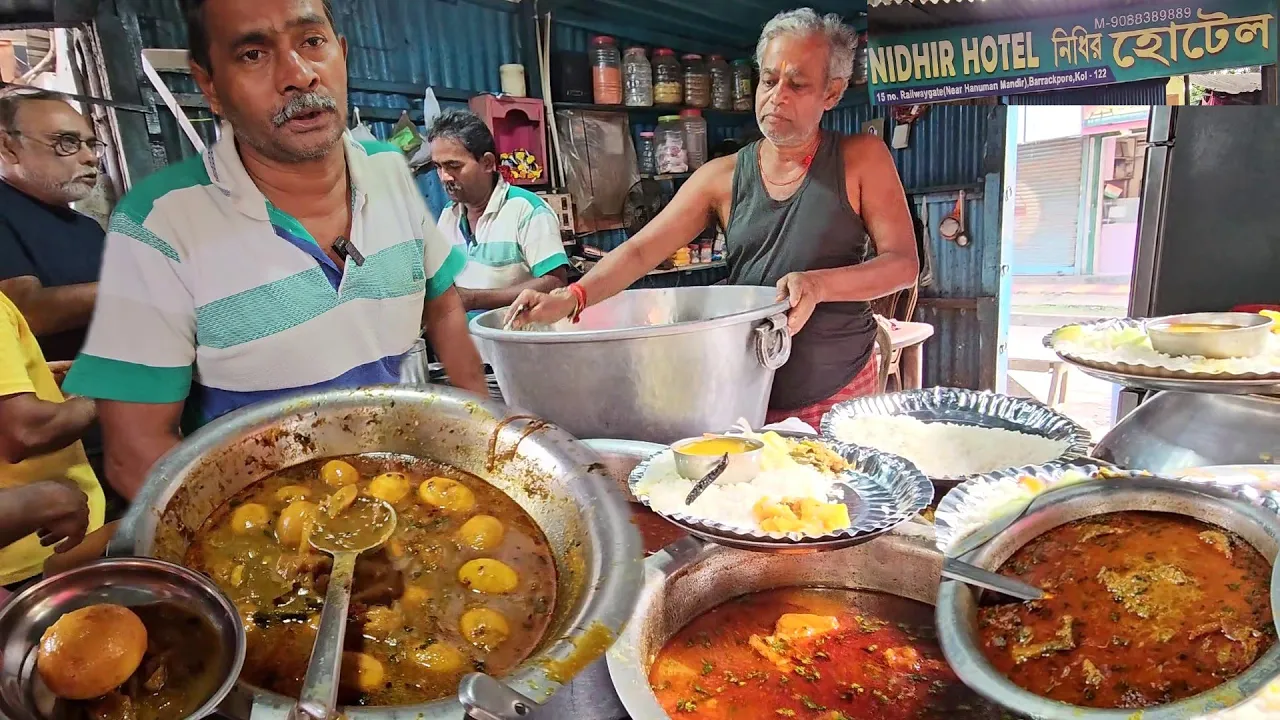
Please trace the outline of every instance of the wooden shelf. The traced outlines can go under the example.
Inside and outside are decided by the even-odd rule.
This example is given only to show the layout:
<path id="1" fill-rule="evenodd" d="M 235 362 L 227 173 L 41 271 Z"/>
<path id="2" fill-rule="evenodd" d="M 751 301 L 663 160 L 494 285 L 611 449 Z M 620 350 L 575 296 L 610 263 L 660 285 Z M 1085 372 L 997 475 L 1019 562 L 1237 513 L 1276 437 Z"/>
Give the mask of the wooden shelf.
<path id="1" fill-rule="evenodd" d="M 685 173 L 649 174 L 642 174 L 639 176 L 643 179 L 649 179 L 657 181 L 671 181 L 688 179 L 694 173 L 690 172 L 683 172 Z"/>
<path id="2" fill-rule="evenodd" d="M 584 103 L 552 102 L 553 109 L 578 110 L 620 113 L 646 113 L 658 115 L 674 115 L 688 109 L 698 109 L 705 115 L 714 115 L 748 117 L 754 117 L 754 111 L 727 111 L 710 108 L 691 108 L 683 106 L 672 106 L 658 105 L 642 107 L 619 105 L 603 105 Z"/>
<path id="3" fill-rule="evenodd" d="M 727 262 L 723 260 L 717 261 L 703 262 L 667 269 L 660 269 L 651 271 L 645 276 L 653 276 L 670 274 L 674 273 L 722 268 L 727 266 Z"/>

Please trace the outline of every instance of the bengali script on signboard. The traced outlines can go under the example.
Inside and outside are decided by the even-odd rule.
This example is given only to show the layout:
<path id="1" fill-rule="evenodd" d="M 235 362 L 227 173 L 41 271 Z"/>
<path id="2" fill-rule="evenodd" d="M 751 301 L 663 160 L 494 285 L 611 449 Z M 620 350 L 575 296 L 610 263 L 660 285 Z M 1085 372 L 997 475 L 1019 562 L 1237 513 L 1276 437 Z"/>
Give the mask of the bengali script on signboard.
<path id="1" fill-rule="evenodd" d="M 870 92 L 875 103 L 927 102 L 1133 81 L 1204 71 L 1276 63 L 1276 16 L 1272 0 L 1216 0 L 1196 6 L 1156 6 L 1137 12 L 1048 19 L 897 34 L 872 33 L 869 49 Z"/>

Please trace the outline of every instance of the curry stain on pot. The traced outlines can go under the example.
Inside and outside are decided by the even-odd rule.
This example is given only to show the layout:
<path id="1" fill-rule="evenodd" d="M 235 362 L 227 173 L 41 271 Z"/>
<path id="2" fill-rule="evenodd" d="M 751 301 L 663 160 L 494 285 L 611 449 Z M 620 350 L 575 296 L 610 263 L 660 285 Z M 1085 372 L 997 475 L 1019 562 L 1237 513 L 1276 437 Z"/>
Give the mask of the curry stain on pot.
<path id="1" fill-rule="evenodd" d="M 487 460 L 485 466 L 487 471 L 491 473 L 496 471 L 502 465 L 514 460 L 521 442 L 533 433 L 550 426 L 548 422 L 533 415 L 516 414 L 508 417 L 498 422 L 492 432 L 489 439 Z M 521 432 L 519 436 L 506 451 L 499 453 L 498 448 L 499 437 L 503 429 L 512 423 L 519 420 L 528 420 L 529 424 Z"/>
<path id="2" fill-rule="evenodd" d="M 584 669 L 603 655 L 611 646 L 616 638 L 615 633 L 598 621 L 593 621 L 582 633 L 568 640 L 574 647 L 568 656 L 560 660 L 548 660 L 543 663 L 548 679 L 563 685 L 567 683 Z"/>

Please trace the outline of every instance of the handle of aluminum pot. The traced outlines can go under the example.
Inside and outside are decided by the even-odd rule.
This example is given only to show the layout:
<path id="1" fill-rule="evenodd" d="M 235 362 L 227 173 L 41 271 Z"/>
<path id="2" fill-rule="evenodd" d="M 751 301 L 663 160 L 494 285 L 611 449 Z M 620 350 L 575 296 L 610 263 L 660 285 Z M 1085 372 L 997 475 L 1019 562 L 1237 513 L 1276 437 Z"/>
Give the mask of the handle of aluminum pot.
<path id="1" fill-rule="evenodd" d="M 470 673 L 463 678 L 459 686 L 458 698 L 467 713 L 467 717 L 477 720 L 522 720 L 535 717 L 535 712 L 538 707 L 537 703 L 492 677 L 482 673 Z"/>
<path id="2" fill-rule="evenodd" d="M 762 324 L 755 328 L 756 352 L 758 360 L 762 367 L 769 370 L 776 370 L 782 367 L 790 357 L 792 346 L 792 338 L 787 329 L 787 318 L 785 313 L 779 313 L 770 317 Z"/>

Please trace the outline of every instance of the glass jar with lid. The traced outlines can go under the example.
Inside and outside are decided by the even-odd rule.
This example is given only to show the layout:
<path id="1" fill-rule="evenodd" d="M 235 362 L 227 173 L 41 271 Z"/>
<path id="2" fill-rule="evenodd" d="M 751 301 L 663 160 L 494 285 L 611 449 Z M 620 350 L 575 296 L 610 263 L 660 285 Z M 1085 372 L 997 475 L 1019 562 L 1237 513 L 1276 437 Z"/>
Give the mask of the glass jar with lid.
<path id="1" fill-rule="evenodd" d="M 654 131 L 641 131 L 639 135 L 639 141 L 637 147 L 637 160 L 639 173 L 643 176 L 649 176 L 657 174 L 656 155 L 656 140 Z"/>
<path id="2" fill-rule="evenodd" d="M 711 80 L 711 107 L 717 110 L 728 111 L 733 109 L 732 74 L 730 66 L 722 56 L 712 55 L 709 59 L 708 64 Z"/>
<path id="3" fill-rule="evenodd" d="M 593 94 L 595 103 L 605 105 L 619 105 L 623 103 L 621 58 L 615 39 L 609 36 L 598 36 L 593 39 L 590 57 L 592 65 Z"/>
<path id="4" fill-rule="evenodd" d="M 749 59 L 743 58 L 734 61 L 732 66 L 733 82 L 733 110 L 738 111 L 751 111 L 754 107 L 754 73 L 753 62 Z"/>
<path id="5" fill-rule="evenodd" d="M 680 121 L 690 171 L 696 170 L 706 162 L 708 153 L 707 130 L 707 125 L 701 111 L 697 109 L 687 109 L 681 112 Z"/>
<path id="6" fill-rule="evenodd" d="M 672 49 L 658 48 L 653 52 L 653 84 L 654 104 L 661 105 L 680 105 L 684 98 L 683 70 Z"/>
<path id="7" fill-rule="evenodd" d="M 680 115 L 669 115 L 660 117 L 656 137 L 656 146 L 655 150 L 656 166 L 659 174 L 671 174 L 689 172 L 688 158 L 685 146 L 685 139 Z"/>
<path id="8" fill-rule="evenodd" d="M 640 47 L 632 47 L 627 49 L 623 59 L 624 102 L 628 107 L 646 107 L 654 105 L 652 70 L 644 48 Z"/>
<path id="9" fill-rule="evenodd" d="M 687 54 L 682 57 L 684 81 L 684 104 L 689 107 L 698 108 L 704 108 L 709 106 L 711 101 L 711 79 L 709 71 L 701 56 L 697 54 Z"/>

